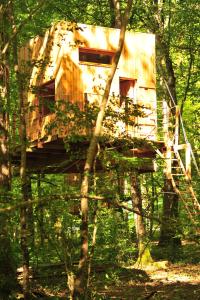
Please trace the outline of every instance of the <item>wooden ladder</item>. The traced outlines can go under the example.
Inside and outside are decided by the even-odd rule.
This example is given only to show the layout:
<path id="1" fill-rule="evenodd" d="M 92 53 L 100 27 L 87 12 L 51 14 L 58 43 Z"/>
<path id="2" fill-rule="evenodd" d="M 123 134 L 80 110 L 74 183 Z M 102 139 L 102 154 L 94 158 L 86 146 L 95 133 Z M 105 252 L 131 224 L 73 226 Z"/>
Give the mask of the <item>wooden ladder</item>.
<path id="1" fill-rule="evenodd" d="M 174 159 L 172 164 L 171 162 L 171 177 L 172 183 L 175 193 L 177 193 L 185 208 L 190 218 L 193 223 L 196 223 L 198 219 L 200 216 L 200 203 L 199 203 L 194 190 L 192 182 L 191 173 L 191 146 L 188 142 L 187 144 L 177 145 L 173 145 L 172 148 L 172 152 Z M 181 150 L 185 150 L 185 165 L 180 154 L 180 153 Z"/>
<path id="2" fill-rule="evenodd" d="M 173 121 L 170 124 L 171 109 L 165 101 L 163 104 L 163 114 L 164 140 L 166 147 L 166 152 L 163 156 L 165 161 L 166 169 L 166 174 L 167 178 L 171 180 L 174 191 L 178 196 L 187 212 L 192 223 L 196 224 L 200 215 L 200 204 L 197 198 L 193 187 L 191 173 L 191 163 L 192 149 L 190 144 L 187 140 L 186 134 L 184 131 L 185 144 L 179 144 L 180 128 L 180 111 L 178 106 L 173 107 L 176 111 Z M 198 175 L 199 175 L 198 165 L 196 166 Z"/>

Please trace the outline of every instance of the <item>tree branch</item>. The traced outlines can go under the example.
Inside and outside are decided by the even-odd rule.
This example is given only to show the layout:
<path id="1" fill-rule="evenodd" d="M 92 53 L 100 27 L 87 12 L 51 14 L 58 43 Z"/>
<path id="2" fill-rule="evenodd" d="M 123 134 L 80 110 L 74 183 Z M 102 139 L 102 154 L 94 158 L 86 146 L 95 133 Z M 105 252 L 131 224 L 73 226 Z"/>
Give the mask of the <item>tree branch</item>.
<path id="1" fill-rule="evenodd" d="M 9 40 L 4 46 L 1 54 L 4 55 L 5 55 L 12 41 L 18 34 L 21 30 L 28 22 L 36 13 L 45 3 L 46 2 L 45 0 L 41 0 L 41 1 L 38 5 L 37 7 L 33 8 L 34 9 L 30 12 L 28 17 L 23 21 L 22 21 L 18 27 L 17 26 L 13 26 L 13 33 L 10 38 Z"/>
<path id="2" fill-rule="evenodd" d="M 65 200 L 69 201 L 71 200 L 75 200 L 79 201 L 81 199 L 81 195 L 77 194 L 59 196 L 61 195 L 57 194 L 55 195 L 47 195 L 42 198 L 38 199 L 21 202 L 15 205 L 6 207 L 7 208 L 0 208 L 0 213 L 6 213 L 10 212 L 15 211 L 18 209 L 28 207 L 34 204 L 48 204 L 49 201 L 61 200 Z M 106 202 L 111 201 L 112 205 L 117 208 L 122 208 L 130 212 L 132 212 L 142 216 L 148 219 L 151 219 L 156 221 L 161 224 L 161 220 L 158 218 L 149 216 L 149 215 L 144 212 L 143 211 L 141 215 L 138 211 L 132 208 L 131 208 L 126 204 L 122 202 L 119 202 L 115 197 L 113 198 L 110 197 L 108 198 L 102 196 L 94 195 L 90 195 L 86 197 L 87 199 Z"/>

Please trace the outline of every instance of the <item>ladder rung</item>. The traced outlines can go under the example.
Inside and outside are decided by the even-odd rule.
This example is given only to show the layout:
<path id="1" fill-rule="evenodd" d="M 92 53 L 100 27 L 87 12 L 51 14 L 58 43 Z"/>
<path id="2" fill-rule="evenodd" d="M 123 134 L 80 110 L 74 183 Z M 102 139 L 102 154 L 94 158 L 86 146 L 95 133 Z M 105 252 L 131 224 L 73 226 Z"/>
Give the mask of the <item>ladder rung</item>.
<path id="1" fill-rule="evenodd" d="M 186 195 L 190 195 L 191 198 L 191 194 L 190 191 L 185 191 L 179 190 L 180 194 Z"/>
<path id="2" fill-rule="evenodd" d="M 187 201 L 186 202 L 189 207 L 194 207 L 193 199 L 191 198 L 187 198 Z M 181 197 L 182 197 L 182 196 L 181 195 Z M 186 200 L 186 199 L 185 198 L 185 200 Z"/>
<path id="3" fill-rule="evenodd" d="M 157 159 L 170 160 L 174 161 L 178 161 L 178 159 L 165 158 L 157 158 Z"/>
<path id="4" fill-rule="evenodd" d="M 177 176 L 185 176 L 185 175 L 181 173 L 179 174 L 172 174 L 170 175 Z"/>
<path id="5" fill-rule="evenodd" d="M 200 213 L 200 212 L 190 212 L 191 216 L 192 215 L 198 216 Z"/>
<path id="6" fill-rule="evenodd" d="M 175 167 L 170 167 L 173 169 L 183 169 L 179 166 Z"/>
<path id="7" fill-rule="evenodd" d="M 163 194 L 176 194 L 178 193 L 172 192 L 160 192 Z"/>
<path id="8" fill-rule="evenodd" d="M 190 192 L 187 191 L 183 192 L 185 191 L 180 191 L 180 194 L 183 195 L 187 196 L 190 195 Z"/>

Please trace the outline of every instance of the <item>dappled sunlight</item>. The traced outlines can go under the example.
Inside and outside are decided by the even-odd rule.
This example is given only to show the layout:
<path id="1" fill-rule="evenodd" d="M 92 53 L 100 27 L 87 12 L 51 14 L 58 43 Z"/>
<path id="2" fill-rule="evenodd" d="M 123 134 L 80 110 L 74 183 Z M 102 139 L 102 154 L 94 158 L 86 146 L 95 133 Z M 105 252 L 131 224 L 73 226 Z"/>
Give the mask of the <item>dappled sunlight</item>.
<path id="1" fill-rule="evenodd" d="M 108 50 L 112 51 L 116 51 L 118 44 L 119 32 L 121 32 L 117 29 L 110 28 L 97 26 L 90 25 L 80 24 L 80 26 L 82 30 L 76 32 L 75 34 L 75 38 L 80 39 L 82 42 L 82 46 L 85 47 Z"/>
<path id="2" fill-rule="evenodd" d="M 7 149 L 4 143 L 1 142 L 0 145 L 1 150 L 0 148 L 0 150 L 2 154 L 6 154 L 7 153 Z"/>
<path id="3" fill-rule="evenodd" d="M 9 174 L 9 170 L 8 166 L 7 166 L 3 164 L 2 163 L 1 168 L 0 174 L 2 174 L 4 176 L 8 176 Z"/>
<path id="4" fill-rule="evenodd" d="M 198 296 L 200 292 L 200 275 L 199 266 L 195 265 L 194 266 L 188 265 L 189 266 L 179 265 L 170 265 L 167 269 L 153 270 L 147 270 L 143 271 L 134 269 L 127 269 L 122 272 L 116 271 L 117 275 L 114 283 L 106 284 L 102 287 L 97 285 L 98 295 L 105 296 L 111 299 L 133 299 L 165 299 L 170 300 L 175 299 L 180 300 L 185 299 L 199 299 Z"/>
<path id="5" fill-rule="evenodd" d="M 142 87 L 150 88 L 154 88 L 156 83 L 155 70 L 155 46 L 154 48 L 155 42 L 155 36 L 152 34 L 141 33 L 140 35 L 138 32 L 137 37 L 137 42 L 135 46 L 137 50 L 137 60 L 136 58 L 137 67 L 136 67 L 139 72 L 141 72 L 142 76 L 138 76 L 139 85 Z M 140 46 L 142 43 L 142 47 Z"/>
<path id="6" fill-rule="evenodd" d="M 185 266 L 175 265 L 168 268 L 164 270 L 155 271 L 151 273 L 151 278 L 154 280 L 160 280 L 158 281 L 166 284 L 179 282 L 195 284 L 196 283 L 200 283 L 200 274 L 199 267 L 197 266 Z"/>

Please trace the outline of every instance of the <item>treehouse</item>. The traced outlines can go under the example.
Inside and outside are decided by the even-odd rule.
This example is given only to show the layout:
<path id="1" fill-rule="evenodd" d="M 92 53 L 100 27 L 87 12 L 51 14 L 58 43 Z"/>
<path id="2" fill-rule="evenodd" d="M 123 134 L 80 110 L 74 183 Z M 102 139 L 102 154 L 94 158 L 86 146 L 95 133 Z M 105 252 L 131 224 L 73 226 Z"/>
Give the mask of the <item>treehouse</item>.
<path id="1" fill-rule="evenodd" d="M 71 23 L 63 21 L 52 26 L 42 37 L 38 36 L 30 40 L 28 44 L 20 49 L 19 55 L 21 72 L 25 72 L 29 87 L 27 94 L 28 110 L 26 118 L 27 128 L 27 135 L 30 142 L 30 148 L 28 154 L 28 163 L 32 166 L 44 167 L 53 163 L 62 162 L 66 156 L 66 152 L 63 141 L 70 136 L 75 135 L 84 138 L 76 143 L 76 147 L 87 147 L 87 137 L 91 135 L 95 122 L 91 115 L 91 111 L 100 106 L 107 80 L 118 45 L 120 30 L 112 28 Z M 135 141 L 143 141 L 142 146 L 133 148 L 132 154 L 141 157 L 153 157 L 155 153 L 148 143 L 157 142 L 157 117 L 155 59 L 155 36 L 151 34 L 126 31 L 124 46 L 110 90 L 109 109 L 112 113 L 105 120 L 102 130 L 102 136 L 110 136 L 122 140 L 126 137 Z M 89 114 L 89 121 L 86 120 Z"/>

